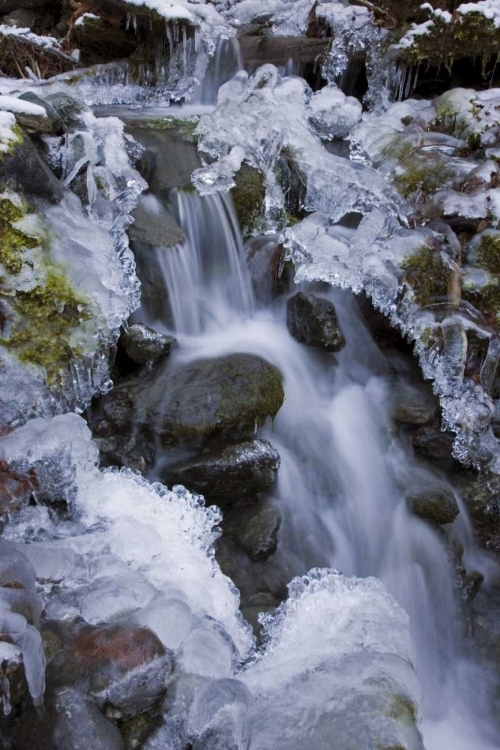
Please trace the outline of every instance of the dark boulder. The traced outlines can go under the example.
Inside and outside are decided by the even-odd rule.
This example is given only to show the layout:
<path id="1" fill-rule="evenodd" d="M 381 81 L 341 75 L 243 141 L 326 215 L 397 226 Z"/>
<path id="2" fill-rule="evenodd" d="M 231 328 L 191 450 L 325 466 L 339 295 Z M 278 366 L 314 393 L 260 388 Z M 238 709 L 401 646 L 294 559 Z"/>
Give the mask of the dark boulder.
<path id="1" fill-rule="evenodd" d="M 287 301 L 287 325 L 292 336 L 301 343 L 330 352 L 338 352 L 345 346 L 345 340 L 338 323 L 334 305 L 328 300 L 315 295 L 298 292 Z"/>
<path id="2" fill-rule="evenodd" d="M 4 155 L 1 165 L 1 176 L 3 184 L 7 183 L 13 190 L 23 192 L 28 196 L 44 199 L 53 203 L 59 202 L 63 197 L 65 188 L 42 160 L 32 141 L 26 134 L 21 143 L 14 148 L 12 152 Z"/>
<path id="3" fill-rule="evenodd" d="M 392 404 L 392 415 L 394 420 L 401 423 L 414 426 L 418 426 L 427 425 L 433 423 L 437 416 L 439 407 L 438 402 L 431 389 L 419 384 L 414 384 L 399 380 L 395 380 L 390 383 L 390 393 Z"/>
<path id="4" fill-rule="evenodd" d="M 175 338 L 160 333 L 142 324 L 135 324 L 128 327 L 128 329 L 122 332 L 120 340 L 128 356 L 137 364 L 146 364 L 149 362 L 155 362 L 166 357 L 170 354 L 172 348 L 176 346 L 177 342 Z"/>
<path id="5" fill-rule="evenodd" d="M 281 523 L 281 515 L 277 509 L 267 503 L 247 506 L 235 506 L 224 512 L 223 527 L 224 534 L 232 538 L 239 547 L 245 551 L 254 562 L 261 562 L 270 557 L 277 550 L 278 534 Z"/>
<path id="6" fill-rule="evenodd" d="M 281 294 L 288 292 L 291 286 L 293 274 L 289 264 L 285 262 L 285 248 L 277 242 L 277 238 L 259 237 L 248 240 L 246 258 L 255 294 L 258 300 L 267 303 Z"/>
<path id="7" fill-rule="evenodd" d="M 281 372 L 262 359 L 248 354 L 234 354 L 223 357 L 180 364 L 167 360 L 158 364 L 151 372 L 144 371 L 123 380 L 103 400 L 104 415 L 111 428 L 119 431 L 138 432 L 148 436 L 155 442 L 159 439 L 164 448 L 171 448 L 185 442 L 200 442 L 217 437 L 232 438 L 252 435 L 257 427 L 262 426 L 268 417 L 275 417 L 283 402 L 284 396 Z"/>
<path id="8" fill-rule="evenodd" d="M 166 467 L 162 476 L 169 485 L 181 484 L 203 495 L 208 502 L 224 506 L 239 502 L 250 502 L 258 500 L 270 487 L 275 479 L 280 462 L 279 454 L 267 440 L 252 440 L 225 447 L 221 449 L 202 452 L 195 457 Z"/>
<path id="9" fill-rule="evenodd" d="M 416 451 L 430 460 L 441 461 L 451 461 L 454 441 L 454 435 L 448 432 L 442 431 L 439 422 L 435 421 L 432 425 L 427 425 L 420 427 L 413 432 L 412 437 L 413 446 Z"/>
<path id="10" fill-rule="evenodd" d="M 448 487 L 436 485 L 410 492 L 407 496 L 407 505 L 414 514 L 423 519 L 440 525 L 453 522 L 456 517 L 459 513 L 459 509 L 453 493 Z"/>

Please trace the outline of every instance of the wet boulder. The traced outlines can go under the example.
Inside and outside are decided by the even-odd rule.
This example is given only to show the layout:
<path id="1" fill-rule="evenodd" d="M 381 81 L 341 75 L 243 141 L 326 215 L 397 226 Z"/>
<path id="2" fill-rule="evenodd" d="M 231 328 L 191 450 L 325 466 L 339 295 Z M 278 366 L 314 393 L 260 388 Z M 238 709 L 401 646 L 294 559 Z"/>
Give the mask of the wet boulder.
<path id="1" fill-rule="evenodd" d="M 100 708 L 115 719 L 131 718 L 151 709 L 164 698 L 166 691 L 166 682 L 172 668 L 172 661 L 158 637 L 150 629 L 131 623 L 93 626 L 85 624 L 77 625 L 75 630 L 64 631 L 56 624 L 44 634 L 44 641 L 58 639 L 60 644 L 49 664 L 47 675 L 49 685 L 55 688 L 75 685 L 84 686 Z"/>
<path id="2" fill-rule="evenodd" d="M 410 383 L 399 380 L 390 383 L 390 392 L 392 404 L 392 415 L 394 420 L 401 423 L 414 426 L 418 426 L 427 425 L 433 423 L 437 416 L 439 406 L 438 402 L 431 389 L 423 386 Z"/>
<path id="3" fill-rule="evenodd" d="M 42 107 L 45 111 L 45 115 L 42 117 L 29 118 L 28 114 L 23 117 L 19 115 L 16 116 L 17 121 L 24 127 L 29 134 L 38 134 L 42 133 L 57 134 L 62 130 L 62 122 L 56 109 L 47 100 L 43 99 L 32 92 L 25 92 L 19 96 L 19 99 L 28 103 Z"/>
<path id="4" fill-rule="evenodd" d="M 195 458 L 168 466 L 164 472 L 164 480 L 170 485 L 180 484 L 203 495 L 208 502 L 223 506 L 231 505 L 238 502 L 253 502 L 259 499 L 270 487 L 275 479 L 280 462 L 279 454 L 267 440 L 253 440 L 230 445 L 218 450 L 210 450 L 197 454 Z"/>
<path id="5" fill-rule="evenodd" d="M 294 338 L 301 343 L 330 352 L 339 352 L 345 345 L 345 340 L 338 323 L 334 305 L 328 300 L 315 295 L 298 292 L 287 301 L 287 323 L 289 331 Z"/>
<path id="6" fill-rule="evenodd" d="M 452 455 L 454 440 L 453 434 L 441 430 L 440 422 L 436 421 L 430 425 L 424 425 L 415 430 L 412 435 L 412 443 L 415 450 L 422 455 L 429 459 L 437 461 L 444 461 L 452 459 Z"/>
<path id="7" fill-rule="evenodd" d="M 436 485 L 410 492 L 407 496 L 407 503 L 410 510 L 417 516 L 423 519 L 440 525 L 453 522 L 459 513 L 459 509 L 453 493 L 448 487 Z"/>
<path id="8" fill-rule="evenodd" d="M 104 417 L 112 429 L 125 433 L 140 433 L 155 441 L 159 440 L 165 448 L 171 448 L 185 442 L 202 442 L 212 438 L 231 438 L 252 435 L 269 417 L 273 418 L 280 409 L 284 399 L 282 376 L 278 369 L 259 357 L 247 354 L 233 354 L 227 356 L 181 364 L 168 360 L 160 363 L 150 372 L 142 372 L 123 380 L 103 400 Z"/>
<path id="9" fill-rule="evenodd" d="M 1 172 L 2 182 L 15 190 L 24 191 L 28 197 L 42 198 L 52 203 L 57 203 L 62 200 L 64 193 L 64 187 L 43 161 L 29 136 L 25 135 L 11 152 L 4 155 L 1 166 Z"/>
<path id="10" fill-rule="evenodd" d="M 270 505 L 259 504 L 254 506 L 236 506 L 225 511 L 223 523 L 224 534 L 232 538 L 239 547 L 245 551 L 254 562 L 261 562 L 267 559 L 277 550 L 278 534 L 281 524 L 281 516 L 278 510 Z"/>
<path id="11" fill-rule="evenodd" d="M 39 750 L 107 750 L 123 750 L 124 744 L 118 728 L 106 719 L 94 701 L 87 695 L 75 688 L 64 688 L 55 692 L 46 702 L 44 714 L 38 715 L 31 711 L 25 715 L 20 723 L 16 746 L 20 750 L 31 750 L 35 747 Z"/>
<path id="12" fill-rule="evenodd" d="M 292 272 L 285 260 L 285 251 L 283 246 L 277 242 L 276 238 L 258 237 L 250 240 L 247 244 L 247 251 L 246 258 L 255 294 L 258 300 L 266 303 L 278 296 L 289 291 L 292 281 Z"/>
<path id="13" fill-rule="evenodd" d="M 128 327 L 122 334 L 120 340 L 127 354 L 133 362 L 141 365 L 155 362 L 170 355 L 171 350 L 177 343 L 175 338 L 160 333 L 142 324 L 135 324 Z"/>

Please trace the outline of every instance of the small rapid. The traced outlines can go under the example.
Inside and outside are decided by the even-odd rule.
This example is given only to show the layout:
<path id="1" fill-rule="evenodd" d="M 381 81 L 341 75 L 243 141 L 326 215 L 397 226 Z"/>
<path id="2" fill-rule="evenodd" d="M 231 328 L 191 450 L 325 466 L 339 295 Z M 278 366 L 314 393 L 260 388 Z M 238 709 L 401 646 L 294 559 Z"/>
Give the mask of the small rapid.
<path id="1" fill-rule="evenodd" d="M 174 324 L 162 327 L 181 341 L 177 360 L 184 363 L 240 352 L 258 355 L 278 367 L 284 375 L 285 403 L 265 435 L 280 453 L 281 465 L 272 500 L 283 516 L 275 562 L 284 581 L 318 566 L 337 569 L 348 575 L 378 577 L 409 614 L 421 694 L 421 730 L 427 750 L 458 748 L 462 750 L 494 750 L 495 724 L 488 712 L 488 678 L 467 655 L 454 574 L 447 546 L 453 538 L 464 548 L 464 557 L 471 569 L 489 577 L 490 561 L 475 551 L 465 509 L 443 535 L 410 512 L 405 501 L 408 488 L 437 482 L 449 488 L 447 478 L 420 464 L 395 433 L 391 416 L 395 361 L 390 363 L 371 338 L 352 294 L 336 290 L 320 291 L 320 295 L 333 302 L 348 345 L 336 356 L 296 343 L 286 326 L 286 300 L 277 300 L 266 306 L 255 302 L 230 197 L 221 195 L 204 197 L 179 192 L 176 197 L 180 224 L 187 238 L 183 246 L 171 249 L 162 266 Z"/>

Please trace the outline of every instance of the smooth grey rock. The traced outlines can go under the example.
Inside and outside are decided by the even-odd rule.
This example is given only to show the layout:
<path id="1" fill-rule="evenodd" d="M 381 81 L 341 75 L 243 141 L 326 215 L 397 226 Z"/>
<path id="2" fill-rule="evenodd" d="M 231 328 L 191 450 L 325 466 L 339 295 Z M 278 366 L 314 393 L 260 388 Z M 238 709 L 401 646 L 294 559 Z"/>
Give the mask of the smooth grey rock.
<path id="1" fill-rule="evenodd" d="M 175 338 L 160 333 L 142 324 L 133 324 L 126 330 L 122 332 L 120 340 L 123 345 L 126 352 L 131 359 L 138 364 L 145 364 L 149 362 L 155 362 L 166 357 L 170 354 L 172 348 L 176 346 L 177 342 Z"/>
<path id="2" fill-rule="evenodd" d="M 163 478 L 170 485 L 180 484 L 203 495 L 208 502 L 224 506 L 244 501 L 253 502 L 259 499 L 270 487 L 275 479 L 280 462 L 279 454 L 267 440 L 252 440 L 228 446 L 220 450 L 201 453 L 194 458 L 164 468 Z M 266 542 L 264 538 L 266 534 L 261 527 L 260 541 L 257 528 L 253 538 L 247 535 L 246 540 L 249 546 L 257 552 L 265 553 Z"/>
<path id="3" fill-rule="evenodd" d="M 390 395 L 393 406 L 392 409 L 392 416 L 395 421 L 405 424 L 415 426 L 427 425 L 433 423 L 437 416 L 439 406 L 437 400 L 431 390 L 422 386 L 399 380 L 390 382 Z"/>
<path id="4" fill-rule="evenodd" d="M 453 493 L 447 486 L 430 486 L 415 491 L 411 491 L 407 496 L 407 502 L 408 506 L 413 513 L 421 518 L 435 523 L 440 525 L 450 523 L 454 520 L 459 513 L 459 509 Z"/>
<path id="5" fill-rule="evenodd" d="M 25 135 L 22 143 L 17 146 L 11 153 L 4 155 L 1 165 L 1 171 L 4 182 L 6 182 L 15 190 L 21 189 L 26 195 L 44 199 L 56 204 L 63 198 L 65 188 L 54 175 L 43 161 L 29 137 Z"/>
<path id="6" fill-rule="evenodd" d="M 38 105 L 44 108 L 46 112 L 46 118 L 37 118 L 44 122 L 37 122 L 35 118 L 31 125 L 28 121 L 24 122 L 16 116 L 19 123 L 30 133 L 43 133 L 56 134 L 60 132 L 62 128 L 62 122 L 56 109 L 46 100 L 38 96 L 32 92 L 25 92 L 19 96 L 19 99 Z"/>
<path id="7" fill-rule="evenodd" d="M 312 294 L 298 292 L 287 301 L 287 323 L 289 331 L 294 338 L 301 343 L 330 352 L 339 352 L 345 345 L 345 339 L 338 324 L 334 305 L 330 301 Z"/>
<path id="8" fill-rule="evenodd" d="M 253 506 L 248 506 L 230 508 L 224 515 L 223 526 L 224 533 L 232 537 L 235 541 L 250 557 L 255 562 L 259 562 L 267 559 L 276 551 L 278 538 L 278 534 L 281 523 L 281 516 L 278 510 L 270 505 L 259 505 Z"/>
<path id="9" fill-rule="evenodd" d="M 442 431 L 439 422 L 436 421 L 431 425 L 422 426 L 413 432 L 412 439 L 413 446 L 416 451 L 429 459 L 439 461 L 451 460 L 454 440 L 454 436 L 448 432 Z"/>
<path id="10" fill-rule="evenodd" d="M 167 449 L 188 441 L 202 442 L 210 438 L 237 438 L 250 435 L 270 417 L 274 417 L 281 407 L 284 397 L 281 372 L 276 368 L 257 356 L 246 354 L 234 354 L 213 359 L 199 360 L 186 364 L 177 364 L 169 359 L 160 363 L 150 372 L 144 371 L 124 379 L 103 399 L 104 416 L 114 429 L 143 434 L 156 444 L 159 440 Z"/>
<path id="11" fill-rule="evenodd" d="M 23 7 L 13 11 L 8 15 L 4 17 L 3 22 L 6 25 L 18 28 L 27 28 L 32 29 L 35 23 L 37 16 L 36 11 Z"/>

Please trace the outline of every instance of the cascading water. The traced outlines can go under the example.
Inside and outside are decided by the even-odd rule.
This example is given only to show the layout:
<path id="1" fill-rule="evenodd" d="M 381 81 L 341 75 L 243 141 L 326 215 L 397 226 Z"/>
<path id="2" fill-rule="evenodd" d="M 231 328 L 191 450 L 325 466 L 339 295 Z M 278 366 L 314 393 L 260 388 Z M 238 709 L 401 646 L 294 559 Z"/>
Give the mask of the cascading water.
<path id="1" fill-rule="evenodd" d="M 444 541 L 434 529 L 411 514 L 404 498 L 409 487 L 447 481 L 419 465 L 391 430 L 391 378 L 387 360 L 374 343 L 361 318 L 353 297 L 345 292 L 331 291 L 326 294 L 335 304 L 348 345 L 337 356 L 317 352 L 296 342 L 287 331 L 284 302 L 275 302 L 269 309 L 255 307 L 230 198 L 178 193 L 180 222 L 188 240 L 165 256 L 163 270 L 173 313 L 174 331 L 182 344 L 178 357 L 182 362 L 240 352 L 256 354 L 279 367 L 284 376 L 286 400 L 267 436 L 280 452 L 281 464 L 274 498 L 283 516 L 277 558 L 285 580 L 318 565 L 339 569 L 347 575 L 379 577 L 410 614 L 422 695 L 422 726 L 426 749 L 494 750 L 494 728 L 488 713 L 486 677 L 464 656 L 462 636 L 457 621 L 457 604 L 452 570 Z M 489 562 L 474 551 L 464 510 L 448 532 L 461 540 L 469 566 L 488 575 Z"/>

